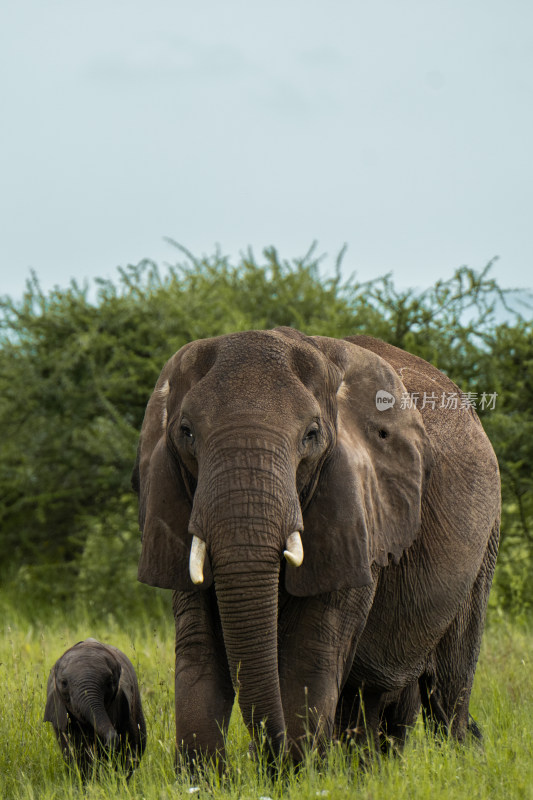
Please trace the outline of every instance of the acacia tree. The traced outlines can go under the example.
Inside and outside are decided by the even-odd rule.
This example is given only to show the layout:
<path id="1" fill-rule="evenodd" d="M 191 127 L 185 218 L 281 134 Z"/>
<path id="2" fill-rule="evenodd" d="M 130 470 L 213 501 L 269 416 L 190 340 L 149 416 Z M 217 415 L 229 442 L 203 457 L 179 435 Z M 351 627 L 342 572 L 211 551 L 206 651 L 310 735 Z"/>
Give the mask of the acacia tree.
<path id="1" fill-rule="evenodd" d="M 268 248 L 259 264 L 251 253 L 244 254 L 236 265 L 220 253 L 199 260 L 183 250 L 184 262 L 162 274 L 150 260 L 120 270 L 117 282 L 98 280 L 93 288 L 72 283 L 67 289 L 43 293 L 33 276 L 20 303 L 5 297 L 1 303 L 0 382 L 0 510 L 2 571 L 5 579 L 26 580 L 34 597 L 41 586 L 45 595 L 89 597 L 103 611 L 130 604 L 143 588 L 133 590 L 138 543 L 135 500 L 128 484 L 145 405 L 164 361 L 187 341 L 234 331 L 288 325 L 309 333 L 340 337 L 361 332 L 377 336 L 426 358 L 444 370 L 468 392 L 488 384 L 488 376 L 498 375 L 496 386 L 502 397 L 497 413 L 484 419 L 500 459 L 504 484 L 505 514 L 504 537 L 532 554 L 530 518 L 533 508 L 531 436 L 526 435 L 531 429 L 531 385 L 527 377 L 532 353 L 531 324 L 519 319 L 502 326 L 495 326 L 495 306 L 507 297 L 490 277 L 490 264 L 481 274 L 462 267 L 449 279 L 423 291 L 397 291 L 390 276 L 363 283 L 354 277 L 341 281 L 341 253 L 330 278 L 320 276 L 321 261 L 312 249 L 301 259 L 289 262 L 280 259 L 274 248 Z M 512 339 L 515 356 L 505 357 Z"/>

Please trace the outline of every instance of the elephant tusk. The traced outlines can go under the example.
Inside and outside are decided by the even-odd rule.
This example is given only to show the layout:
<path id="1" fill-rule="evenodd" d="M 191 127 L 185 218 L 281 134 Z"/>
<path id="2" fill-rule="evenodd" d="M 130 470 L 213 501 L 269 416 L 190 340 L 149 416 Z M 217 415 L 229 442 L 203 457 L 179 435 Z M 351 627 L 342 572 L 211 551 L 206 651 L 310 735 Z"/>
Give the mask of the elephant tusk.
<path id="1" fill-rule="evenodd" d="M 300 566 L 302 564 L 304 555 L 300 533 L 297 531 L 291 533 L 286 542 L 286 548 L 283 553 L 284 556 L 288 563 L 296 567 Z"/>
<path id="2" fill-rule="evenodd" d="M 189 561 L 189 570 L 191 579 L 194 584 L 200 584 L 204 581 L 203 569 L 206 551 L 206 543 L 194 535 L 192 542 Z"/>

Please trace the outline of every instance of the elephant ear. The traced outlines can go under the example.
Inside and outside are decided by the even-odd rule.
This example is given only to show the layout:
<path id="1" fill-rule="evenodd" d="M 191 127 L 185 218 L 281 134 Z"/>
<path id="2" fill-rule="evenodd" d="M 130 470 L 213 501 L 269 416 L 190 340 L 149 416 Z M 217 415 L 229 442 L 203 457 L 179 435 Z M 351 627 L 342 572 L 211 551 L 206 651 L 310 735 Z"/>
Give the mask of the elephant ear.
<path id="1" fill-rule="evenodd" d="M 47 684 L 47 697 L 43 721 L 46 722 L 51 722 L 56 733 L 62 732 L 66 732 L 68 723 L 68 716 L 66 707 L 56 687 L 55 674 L 55 665 L 50 672 Z"/>
<path id="2" fill-rule="evenodd" d="M 121 733 L 127 731 L 133 744 L 142 753 L 145 745 L 146 735 L 146 726 L 143 712 L 138 684 L 134 668 L 127 656 L 116 648 L 110 646 L 106 649 L 111 652 L 119 671 L 120 676 L 116 695 L 109 709 L 109 716 L 117 731 Z"/>
<path id="3" fill-rule="evenodd" d="M 197 351 L 200 342 L 195 342 L 184 347 L 169 360 L 163 369 L 147 406 L 139 442 L 137 458 L 132 477 L 132 484 L 139 497 L 139 526 L 142 533 L 142 546 L 138 569 L 138 580 L 156 587 L 191 591 L 199 588 L 192 583 L 189 574 L 189 558 L 192 536 L 188 531 L 189 521 L 192 507 L 192 490 L 185 470 L 169 447 L 167 432 L 169 417 L 179 411 L 184 396 L 193 383 L 199 378 Z M 204 566 L 204 581 L 200 588 L 206 589 L 212 584 L 212 573 L 207 556 Z M 204 357 L 204 371 L 207 362 Z"/>
<path id="4" fill-rule="evenodd" d="M 336 442 L 322 469 L 317 488 L 305 513 L 302 537 L 304 560 L 299 568 L 287 566 L 286 583 L 289 593 L 303 596 L 372 584 L 372 565 L 387 566 L 390 558 L 396 564 L 415 538 L 420 527 L 422 494 L 430 458 L 429 441 L 419 412 L 401 402 L 406 390 L 399 377 L 384 359 L 354 344 L 323 337 L 314 337 L 315 343 L 340 370 L 343 377 L 337 391 Z"/>

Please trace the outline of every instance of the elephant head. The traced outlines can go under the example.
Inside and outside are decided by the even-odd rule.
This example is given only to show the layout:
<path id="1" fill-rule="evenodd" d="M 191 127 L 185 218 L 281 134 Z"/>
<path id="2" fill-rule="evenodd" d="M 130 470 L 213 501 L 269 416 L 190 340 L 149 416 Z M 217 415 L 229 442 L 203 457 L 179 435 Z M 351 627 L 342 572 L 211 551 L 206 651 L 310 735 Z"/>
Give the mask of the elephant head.
<path id="1" fill-rule="evenodd" d="M 284 327 L 273 331 L 251 331 L 188 343 L 166 363 L 149 402 L 143 424 L 133 482 L 140 495 L 139 519 L 143 537 L 138 579 L 151 585 L 188 591 L 206 589 L 214 583 L 230 671 L 239 689 L 239 701 L 245 722 L 252 731 L 263 719 L 273 746 L 282 747 L 285 724 L 278 672 L 277 641 L 278 588 L 282 561 L 282 578 L 289 593 L 304 596 L 372 584 L 372 564 L 386 566 L 390 557 L 396 561 L 417 535 L 428 449 L 425 431 L 418 410 L 400 407 L 404 384 L 382 358 L 349 342 L 305 335 Z M 380 389 L 396 400 L 385 412 L 378 410 L 375 396 Z"/>
<path id="2" fill-rule="evenodd" d="M 86 767 L 86 756 L 97 745 L 111 751 L 123 748 L 126 765 L 138 760 L 144 749 L 146 731 L 136 676 L 132 664 L 120 650 L 91 638 L 78 643 L 65 652 L 56 662 L 49 675 L 44 720 L 52 723 L 65 758 L 69 761 L 76 758 L 81 766 Z"/>
<path id="3" fill-rule="evenodd" d="M 69 716 L 94 731 L 102 743 L 111 746 L 118 735 L 107 711 L 117 696 L 121 674 L 121 665 L 108 649 L 96 641 L 86 640 L 69 649 L 55 664 L 49 676 L 47 699 L 44 719 L 53 723 L 56 730 L 66 732 Z"/>

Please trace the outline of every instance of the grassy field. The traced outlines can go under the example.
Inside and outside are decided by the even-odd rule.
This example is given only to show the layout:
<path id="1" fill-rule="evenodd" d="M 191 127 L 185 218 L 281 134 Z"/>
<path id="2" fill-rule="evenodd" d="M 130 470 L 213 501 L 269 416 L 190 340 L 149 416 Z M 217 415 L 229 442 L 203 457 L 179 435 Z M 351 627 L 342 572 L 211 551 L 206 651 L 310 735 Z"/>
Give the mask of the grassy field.
<path id="1" fill-rule="evenodd" d="M 355 798 L 359 800 L 437 798 L 533 798 L 533 629 L 494 616 L 486 633 L 470 710 L 484 731 L 483 748 L 472 741 L 462 747 L 448 740 L 436 742 L 418 724 L 400 756 L 383 758 L 363 772 L 358 767 L 358 756 L 333 745 L 327 759 L 321 761 L 310 755 L 304 770 L 272 783 L 247 756 L 248 736 L 236 711 L 229 732 L 229 767 L 223 780 L 212 774 L 192 784 L 187 775 L 176 778 L 173 769 L 173 629 L 171 617 L 120 628 L 112 619 L 91 626 L 77 619 L 54 620 L 50 625 L 33 625 L 8 608 L 3 608 L 3 636 L 0 645 L 0 796 L 1 800 L 49 800 L 62 798 L 144 798 L 154 800 L 186 797 L 239 798 L 255 800 L 262 798 Z M 42 723 L 47 676 L 55 660 L 72 644 L 90 635 L 120 647 L 130 657 L 138 673 L 148 730 L 148 746 L 141 765 L 130 782 L 105 769 L 98 780 L 91 781 L 83 791 L 75 776 L 68 775 L 50 725 Z"/>

